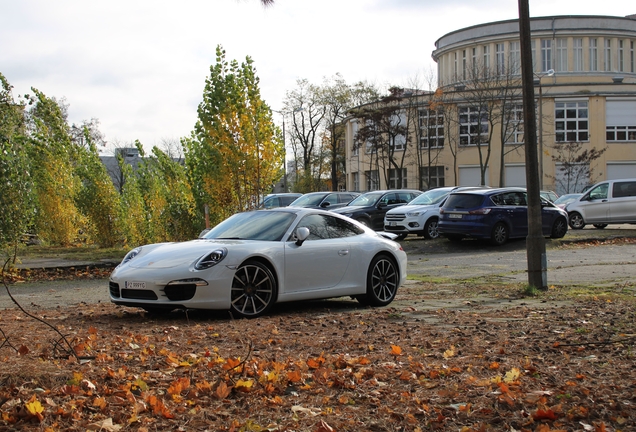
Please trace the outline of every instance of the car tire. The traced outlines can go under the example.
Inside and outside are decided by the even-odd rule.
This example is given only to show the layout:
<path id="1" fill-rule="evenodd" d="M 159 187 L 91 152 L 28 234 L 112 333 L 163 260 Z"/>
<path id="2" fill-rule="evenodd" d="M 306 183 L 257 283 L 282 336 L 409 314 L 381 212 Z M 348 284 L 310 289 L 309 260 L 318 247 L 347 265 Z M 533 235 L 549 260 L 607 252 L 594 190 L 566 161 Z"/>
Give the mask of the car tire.
<path id="1" fill-rule="evenodd" d="M 275 278 L 269 268 L 259 261 L 250 260 L 241 265 L 237 270 L 233 278 L 231 289 L 231 312 L 246 318 L 255 318 L 268 312 L 276 301 L 277 295 L 277 283 Z"/>
<path id="2" fill-rule="evenodd" d="M 500 246 L 504 244 L 508 241 L 509 236 L 509 232 L 508 228 L 506 224 L 502 222 L 497 222 L 493 228 L 491 234 L 491 238 L 490 240 L 493 245 Z"/>
<path id="3" fill-rule="evenodd" d="M 369 266 L 367 277 L 367 286 L 366 301 L 373 306 L 385 306 L 391 303 L 396 295 L 400 280 L 400 276 L 398 267 L 393 258 L 385 254 L 375 256 Z"/>
<path id="4" fill-rule="evenodd" d="M 607 224 L 593 224 L 594 227 L 598 229 L 603 229 L 607 227 L 609 225 Z"/>
<path id="5" fill-rule="evenodd" d="M 436 239 L 439 237 L 438 224 L 438 218 L 429 218 L 425 224 L 423 232 L 426 239 Z"/>
<path id="6" fill-rule="evenodd" d="M 550 238 L 563 238 L 567 232 L 567 222 L 564 218 L 560 217 L 555 220 L 552 229 Z"/>
<path id="7" fill-rule="evenodd" d="M 580 213 L 576 212 L 574 212 L 569 215 L 569 226 L 573 229 L 583 229 L 586 225 L 583 218 Z"/>

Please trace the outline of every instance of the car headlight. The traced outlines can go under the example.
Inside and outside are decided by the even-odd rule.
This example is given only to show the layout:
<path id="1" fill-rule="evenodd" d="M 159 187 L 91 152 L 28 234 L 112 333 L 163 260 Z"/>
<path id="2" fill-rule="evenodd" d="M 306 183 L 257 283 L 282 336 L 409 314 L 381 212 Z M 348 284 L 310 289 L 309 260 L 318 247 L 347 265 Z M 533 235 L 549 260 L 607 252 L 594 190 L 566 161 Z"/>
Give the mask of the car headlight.
<path id="1" fill-rule="evenodd" d="M 408 217 L 417 217 L 427 212 L 425 211 L 427 210 L 423 211 L 407 212 L 406 215 Z"/>
<path id="2" fill-rule="evenodd" d="M 141 247 L 137 247 L 126 254 L 122 261 L 119 265 L 123 265 L 125 264 L 134 258 L 140 253 L 142 248 Z"/>
<path id="3" fill-rule="evenodd" d="M 214 266 L 223 260 L 227 254 L 227 248 L 219 248 L 201 257 L 195 264 L 194 268 L 197 270 L 203 270 L 208 269 Z"/>

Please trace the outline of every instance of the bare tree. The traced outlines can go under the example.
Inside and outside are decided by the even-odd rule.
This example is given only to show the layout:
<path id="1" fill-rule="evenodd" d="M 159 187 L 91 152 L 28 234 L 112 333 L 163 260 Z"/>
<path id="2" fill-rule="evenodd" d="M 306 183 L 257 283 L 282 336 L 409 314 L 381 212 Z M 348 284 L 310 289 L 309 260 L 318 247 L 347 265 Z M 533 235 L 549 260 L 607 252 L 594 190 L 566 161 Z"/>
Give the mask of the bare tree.
<path id="1" fill-rule="evenodd" d="M 599 159 L 607 149 L 607 147 L 599 150 L 594 147 L 587 149 L 583 148 L 585 144 L 580 142 L 566 142 L 562 143 L 558 143 L 553 147 L 554 151 L 551 159 L 557 164 L 557 175 L 553 176 L 546 176 L 554 180 L 558 193 L 562 194 L 582 192 L 584 187 L 594 182 L 594 177 L 595 169 L 593 165 L 595 161 Z"/>

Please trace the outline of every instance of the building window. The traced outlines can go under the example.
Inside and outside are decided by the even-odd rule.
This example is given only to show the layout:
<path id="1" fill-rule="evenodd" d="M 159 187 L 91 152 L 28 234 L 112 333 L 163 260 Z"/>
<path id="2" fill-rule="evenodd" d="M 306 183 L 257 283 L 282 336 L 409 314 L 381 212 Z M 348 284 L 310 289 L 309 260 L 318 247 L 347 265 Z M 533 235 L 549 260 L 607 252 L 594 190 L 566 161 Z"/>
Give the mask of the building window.
<path id="1" fill-rule="evenodd" d="M 391 143 L 390 143 L 392 151 L 403 151 L 406 146 L 406 136 L 405 132 L 407 129 L 407 121 L 405 113 L 401 113 L 392 116 L 390 120 L 391 128 L 396 132 Z"/>
<path id="2" fill-rule="evenodd" d="M 634 45 L 634 41 L 630 41 L 630 70 L 632 73 L 636 71 L 635 68 L 635 62 Z"/>
<path id="3" fill-rule="evenodd" d="M 431 148 L 443 148 L 444 144 L 444 117 L 442 111 L 425 109 L 419 111 L 420 129 L 420 149 Z"/>
<path id="4" fill-rule="evenodd" d="M 407 188 L 407 168 L 402 168 L 400 169 L 388 169 L 389 189 L 403 189 Z"/>
<path id="5" fill-rule="evenodd" d="M 379 190 L 379 171 L 377 170 L 367 170 L 366 172 L 365 170 L 365 174 L 367 185 L 367 191 Z"/>
<path id="6" fill-rule="evenodd" d="M 445 186 L 444 177 L 444 166 L 431 166 L 429 167 L 420 167 L 420 187 L 424 190 L 426 190 Z"/>
<path id="7" fill-rule="evenodd" d="M 454 52 L 454 80 L 457 80 L 459 75 L 458 74 L 458 53 L 456 52 Z"/>
<path id="8" fill-rule="evenodd" d="M 552 39 L 541 39 L 541 71 L 546 72 L 552 68 Z"/>
<path id="9" fill-rule="evenodd" d="M 520 42 L 514 41 L 509 43 L 509 63 L 508 67 L 511 75 L 516 75 L 520 74 Z"/>
<path id="10" fill-rule="evenodd" d="M 606 102 L 606 140 L 614 142 L 636 141 L 636 100 L 608 100 Z"/>
<path id="11" fill-rule="evenodd" d="M 573 53 L 574 71 L 577 72 L 583 71 L 583 39 L 579 38 L 575 38 L 573 41 Z"/>
<path id="12" fill-rule="evenodd" d="M 611 40 L 609 39 L 605 39 L 604 42 L 604 71 L 608 72 L 612 70 L 611 57 L 612 53 L 611 52 Z"/>
<path id="13" fill-rule="evenodd" d="M 598 69 L 597 45 L 597 39 L 593 38 L 592 37 L 589 41 L 589 71 L 597 71 Z"/>
<path id="14" fill-rule="evenodd" d="M 477 107 L 460 107 L 459 110 L 460 136 L 460 145 L 479 145 L 486 142 L 488 137 L 488 115 L 485 109 Z"/>
<path id="15" fill-rule="evenodd" d="M 509 111 L 508 121 L 506 125 L 506 131 L 505 140 L 506 144 L 524 144 L 524 131 L 523 127 L 524 123 L 523 103 L 517 103 L 510 106 Z M 537 119 L 537 121 L 541 121 L 541 119 Z"/>
<path id="16" fill-rule="evenodd" d="M 359 172 L 356 172 L 352 173 L 352 190 L 354 191 L 358 191 L 360 190 L 359 177 Z"/>
<path id="17" fill-rule="evenodd" d="M 498 75 L 505 75 L 506 71 L 505 64 L 505 55 L 504 50 L 505 45 L 502 43 L 497 43 L 496 46 L 496 71 Z"/>
<path id="18" fill-rule="evenodd" d="M 588 101 L 569 101 L 567 102 L 555 102 L 555 120 L 556 142 L 584 142 L 589 140 L 588 111 Z"/>
<path id="19" fill-rule="evenodd" d="M 473 47 L 475 48 L 472 48 L 472 65 L 471 63 L 472 71 L 472 75 L 471 79 L 477 77 L 478 64 L 477 55 L 477 48 Z"/>
<path id="20" fill-rule="evenodd" d="M 359 127 L 358 121 L 353 120 L 351 123 L 351 131 L 353 139 L 352 138 L 353 143 L 352 152 L 352 156 L 358 156 L 359 154 L 359 143 L 357 142 L 358 136 L 357 138 Z"/>
<path id="21" fill-rule="evenodd" d="M 620 72 L 624 72 L 624 41 L 619 39 L 618 44 L 618 69 Z"/>
<path id="22" fill-rule="evenodd" d="M 563 38 L 556 39 L 556 49 L 555 70 L 559 72 L 564 72 L 568 71 L 568 54 L 567 39 Z"/>
<path id="23" fill-rule="evenodd" d="M 467 53 L 465 49 L 462 52 L 462 79 L 465 80 L 467 79 Z"/>
<path id="24" fill-rule="evenodd" d="M 483 48 L 483 74 L 486 78 L 489 74 L 490 62 L 490 46 L 488 45 L 484 45 Z"/>

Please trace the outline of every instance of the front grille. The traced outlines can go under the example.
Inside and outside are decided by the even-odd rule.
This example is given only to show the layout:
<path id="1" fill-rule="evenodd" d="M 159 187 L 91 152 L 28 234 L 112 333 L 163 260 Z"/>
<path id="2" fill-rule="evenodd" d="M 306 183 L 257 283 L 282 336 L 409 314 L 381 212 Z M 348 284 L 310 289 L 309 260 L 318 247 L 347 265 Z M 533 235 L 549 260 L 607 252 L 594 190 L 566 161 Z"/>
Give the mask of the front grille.
<path id="1" fill-rule="evenodd" d="M 111 281 L 109 281 L 109 287 L 110 295 L 113 297 L 120 297 L 120 291 L 119 284 Z"/>
<path id="2" fill-rule="evenodd" d="M 405 214 L 387 214 L 386 213 L 385 218 L 387 221 L 394 221 L 399 222 L 397 221 L 402 221 L 406 218 Z"/>
<path id="3" fill-rule="evenodd" d="M 158 300 L 158 298 L 154 291 L 137 289 L 121 289 L 121 297 L 129 299 L 150 300 Z"/>
<path id="4" fill-rule="evenodd" d="M 196 292 L 196 284 L 179 284 L 177 285 L 168 285 L 164 288 L 164 292 L 167 298 L 172 301 L 180 301 L 189 300 L 193 298 Z"/>

